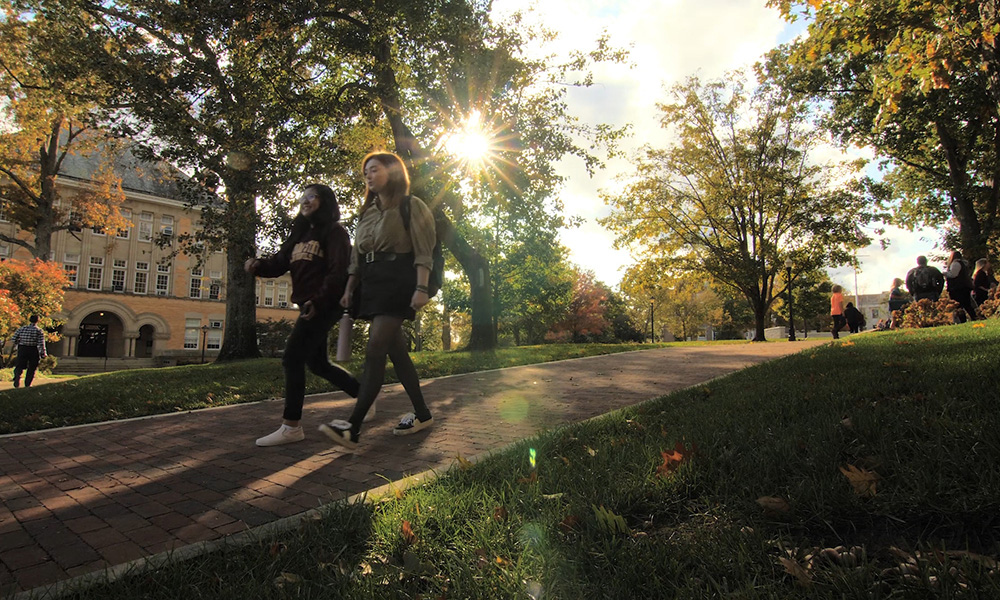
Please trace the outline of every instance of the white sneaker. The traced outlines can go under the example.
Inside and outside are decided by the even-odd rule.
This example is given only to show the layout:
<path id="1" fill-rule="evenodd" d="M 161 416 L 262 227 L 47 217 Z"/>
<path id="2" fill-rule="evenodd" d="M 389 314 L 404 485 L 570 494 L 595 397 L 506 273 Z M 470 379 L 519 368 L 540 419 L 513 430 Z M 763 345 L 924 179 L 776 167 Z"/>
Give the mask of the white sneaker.
<path id="1" fill-rule="evenodd" d="M 376 415 L 376 402 L 373 402 L 369 410 L 365 416 L 362 422 L 368 422 L 373 419 Z"/>
<path id="2" fill-rule="evenodd" d="M 297 442 L 304 440 L 304 431 L 302 427 L 293 427 L 283 424 L 274 432 L 256 440 L 256 446 L 265 447 L 275 446 Z"/>

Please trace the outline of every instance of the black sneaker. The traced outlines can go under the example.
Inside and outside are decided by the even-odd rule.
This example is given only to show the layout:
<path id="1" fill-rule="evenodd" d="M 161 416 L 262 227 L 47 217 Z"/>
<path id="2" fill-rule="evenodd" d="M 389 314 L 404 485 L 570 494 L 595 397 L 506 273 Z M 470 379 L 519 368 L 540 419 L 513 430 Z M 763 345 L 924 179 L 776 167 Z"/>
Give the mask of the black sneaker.
<path id="1" fill-rule="evenodd" d="M 415 413 L 408 413 L 401 418 L 399 423 L 393 430 L 394 435 L 407 435 L 412 434 L 427 428 L 433 425 L 433 417 L 430 417 L 426 420 L 422 421 L 416 418 Z"/>
<path id="2" fill-rule="evenodd" d="M 358 444 L 358 435 L 351 432 L 351 425 L 348 421 L 342 420 L 335 420 L 320 425 L 319 430 L 336 444 L 340 445 L 349 450 L 353 450 L 357 448 Z"/>

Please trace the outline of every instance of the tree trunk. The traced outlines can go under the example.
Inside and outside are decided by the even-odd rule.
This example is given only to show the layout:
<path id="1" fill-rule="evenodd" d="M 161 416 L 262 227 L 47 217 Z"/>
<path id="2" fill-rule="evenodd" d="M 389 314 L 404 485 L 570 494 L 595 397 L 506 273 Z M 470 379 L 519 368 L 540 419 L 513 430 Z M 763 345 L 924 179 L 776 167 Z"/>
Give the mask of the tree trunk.
<path id="1" fill-rule="evenodd" d="M 470 285 L 470 298 L 472 317 L 472 329 L 468 350 L 490 350 L 496 347 L 497 335 L 492 319 L 493 308 L 489 262 L 459 234 L 439 203 L 431 207 L 435 214 L 436 225 L 441 229 L 439 236 L 445 246 L 455 257 L 463 268 Z M 415 137 L 403 120 L 398 85 L 391 63 L 391 43 L 385 39 L 379 46 L 377 62 L 380 66 L 376 74 L 380 104 L 392 130 L 397 153 L 407 162 L 413 182 L 413 188 L 419 190 L 422 186 L 418 177 L 421 171 L 418 167 L 434 167 L 433 161 L 426 151 L 419 145 Z M 453 199 L 454 195 L 448 191 L 448 197 Z"/>
<path id="2" fill-rule="evenodd" d="M 757 342 L 761 342 L 766 341 L 765 334 L 765 323 L 767 311 L 766 304 L 759 302 L 753 305 L 755 321 L 755 333 L 752 341 Z"/>
<path id="3" fill-rule="evenodd" d="M 256 230 L 256 218 L 254 195 L 241 186 L 238 177 L 226 182 L 228 205 L 227 209 L 228 233 L 226 250 L 227 258 L 226 319 L 223 342 L 217 360 L 221 362 L 225 361 L 260 357 L 256 334 L 256 312 L 254 288 L 255 279 L 245 271 L 243 266 L 246 259 L 256 254 L 255 234 Z"/>
<path id="4" fill-rule="evenodd" d="M 962 155 L 957 141 L 952 134 L 948 125 L 939 121 L 935 124 L 936 132 L 946 154 L 951 182 L 951 210 L 959 224 L 959 233 L 964 259 L 973 261 L 986 255 L 986 248 L 975 206 L 975 193 L 966 170 L 967 160 Z"/>

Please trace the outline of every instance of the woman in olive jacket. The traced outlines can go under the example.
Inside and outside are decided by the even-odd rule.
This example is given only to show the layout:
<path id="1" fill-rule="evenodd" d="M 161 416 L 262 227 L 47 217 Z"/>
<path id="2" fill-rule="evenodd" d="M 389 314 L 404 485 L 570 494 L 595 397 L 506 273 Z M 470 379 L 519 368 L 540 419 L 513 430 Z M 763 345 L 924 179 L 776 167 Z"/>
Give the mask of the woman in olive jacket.
<path id="1" fill-rule="evenodd" d="M 371 321 L 358 401 L 349 420 L 335 420 L 319 427 L 335 443 L 352 450 L 357 446 L 362 422 L 383 384 L 387 357 L 392 360 L 396 374 L 411 400 L 414 411 L 403 416 L 392 432 L 396 435 L 408 435 L 430 427 L 434 421 L 423 397 L 418 375 L 408 352 L 408 345 L 402 330 L 403 321 L 414 319 L 417 311 L 429 302 L 428 285 L 436 236 L 433 214 L 423 201 L 409 195 L 409 178 L 405 165 L 396 154 L 375 151 L 361 161 L 367 186 L 367 195 L 359 217 L 346 287 L 340 305 L 349 309 L 359 318 Z"/>

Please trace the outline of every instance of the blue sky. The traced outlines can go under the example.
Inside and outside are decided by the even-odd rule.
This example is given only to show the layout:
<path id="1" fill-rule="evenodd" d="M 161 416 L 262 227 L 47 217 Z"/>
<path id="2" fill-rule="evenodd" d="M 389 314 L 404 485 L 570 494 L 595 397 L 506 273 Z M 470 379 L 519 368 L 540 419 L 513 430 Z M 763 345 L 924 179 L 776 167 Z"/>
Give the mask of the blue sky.
<path id="1" fill-rule="evenodd" d="M 634 151 L 646 144 L 663 147 L 668 141 L 659 127 L 655 104 L 667 98 L 665 90 L 693 74 L 703 79 L 718 78 L 735 69 L 751 66 L 768 50 L 795 37 L 805 29 L 803 22 L 785 23 L 776 10 L 767 7 L 765 0 L 634 0 L 629 2 L 605 0 L 549 0 L 543 3 L 531 0 L 494 0 L 494 11 L 499 17 L 515 10 L 526 10 L 529 22 L 541 23 L 561 36 L 549 50 L 585 49 L 606 30 L 613 44 L 631 49 L 630 65 L 599 65 L 594 72 L 596 85 L 586 89 L 571 89 L 567 98 L 571 114 L 588 123 L 608 122 L 615 125 L 632 124 L 635 135 L 627 144 Z M 583 218 L 583 227 L 562 231 L 561 242 L 569 248 L 572 262 L 595 273 L 598 279 L 614 287 L 619 283 L 626 266 L 636 262 L 629 250 L 612 250 L 613 238 L 596 221 L 610 212 L 599 198 L 599 191 L 619 187 L 616 177 L 631 172 L 631 160 L 615 159 L 593 178 L 588 177 L 582 165 L 571 160 L 560 164 L 560 171 L 568 177 L 566 186 L 560 192 L 569 215 Z M 856 274 L 860 293 L 876 293 L 888 290 L 893 277 L 902 276 L 914 263 L 916 254 L 931 254 L 936 238 L 936 232 L 912 233 L 891 229 L 887 251 L 875 245 L 858 253 L 862 265 Z M 850 268 L 831 270 L 833 280 L 854 292 L 855 272 Z"/>

